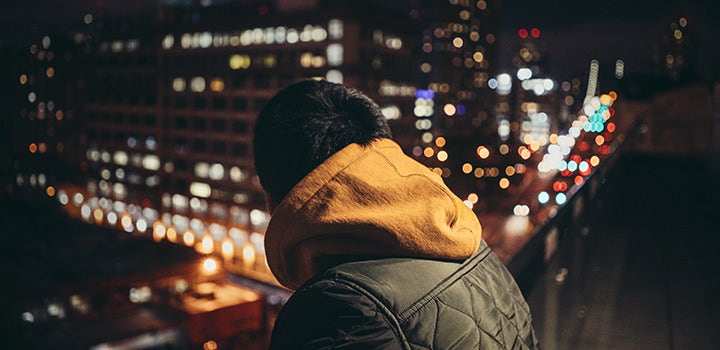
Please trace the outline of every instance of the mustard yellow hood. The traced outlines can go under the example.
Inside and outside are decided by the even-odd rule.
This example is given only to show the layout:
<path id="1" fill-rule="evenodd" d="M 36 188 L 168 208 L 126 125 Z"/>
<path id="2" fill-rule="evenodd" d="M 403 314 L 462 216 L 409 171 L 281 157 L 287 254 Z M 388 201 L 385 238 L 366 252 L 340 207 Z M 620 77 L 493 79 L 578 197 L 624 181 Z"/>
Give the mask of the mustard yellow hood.
<path id="1" fill-rule="evenodd" d="M 445 185 L 440 177 L 425 166 L 405 155 L 396 143 L 388 139 L 379 139 L 366 146 L 352 144 L 337 152 L 301 180 L 282 201 L 274 211 L 265 235 L 265 246 L 269 267 L 280 283 L 289 288 L 296 289 L 315 274 L 333 266 L 322 266 L 330 258 L 366 256 L 415 257 L 460 260 L 470 257 L 479 246 L 481 238 L 481 226 L 475 214 Z"/>

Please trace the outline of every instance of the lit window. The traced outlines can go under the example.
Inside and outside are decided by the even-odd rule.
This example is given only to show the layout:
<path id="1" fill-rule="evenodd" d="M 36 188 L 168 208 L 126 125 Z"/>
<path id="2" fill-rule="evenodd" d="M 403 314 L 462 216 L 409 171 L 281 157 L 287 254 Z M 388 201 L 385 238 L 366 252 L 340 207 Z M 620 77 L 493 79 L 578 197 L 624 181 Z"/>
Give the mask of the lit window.
<path id="1" fill-rule="evenodd" d="M 195 164 L 195 168 L 194 171 L 196 176 L 202 178 L 207 178 L 209 175 L 209 163 L 199 162 Z"/>
<path id="2" fill-rule="evenodd" d="M 311 62 L 313 67 L 318 68 L 319 68 L 325 65 L 325 58 L 321 56 L 313 56 Z"/>
<path id="3" fill-rule="evenodd" d="M 266 68 L 271 68 L 275 66 L 277 61 L 276 56 L 274 55 L 268 55 L 263 58 L 263 62 Z"/>
<path id="4" fill-rule="evenodd" d="M 156 155 L 151 154 L 145 156 L 142 161 L 142 165 L 145 169 L 152 170 L 154 171 L 159 169 L 160 167 L 160 160 L 158 156 Z"/>
<path id="5" fill-rule="evenodd" d="M 241 42 L 240 37 L 241 36 L 235 35 L 231 35 L 229 39 L 229 44 L 236 47 L 237 46 L 239 46 Z"/>
<path id="6" fill-rule="evenodd" d="M 218 163 L 214 163 L 209 169 L 208 174 L 209 178 L 213 180 L 221 180 L 224 176 L 224 168 L 222 164 Z"/>
<path id="7" fill-rule="evenodd" d="M 127 193 L 126 189 L 124 185 L 120 183 L 115 183 L 113 186 L 113 192 L 116 198 L 120 199 L 124 199 L 127 194 Z"/>
<path id="8" fill-rule="evenodd" d="M 131 163 L 133 166 L 140 167 L 142 164 L 142 155 L 141 155 L 137 153 L 133 153 L 130 158 Z"/>
<path id="9" fill-rule="evenodd" d="M 223 91 L 225 86 L 224 83 L 223 79 L 219 78 L 213 78 L 210 82 L 210 89 L 215 92 L 221 92 Z"/>
<path id="10" fill-rule="evenodd" d="M 303 29 L 299 36 L 301 42 L 308 42 L 312 40 L 312 34 L 313 26 L 309 25 L 306 25 Z"/>
<path id="11" fill-rule="evenodd" d="M 156 139 L 152 136 L 150 136 L 146 139 L 145 143 L 147 148 L 151 150 L 155 150 L 157 147 L 157 143 Z"/>
<path id="12" fill-rule="evenodd" d="M 239 42 L 242 46 L 247 46 L 252 44 L 252 30 L 246 30 L 240 35 Z"/>
<path id="13" fill-rule="evenodd" d="M 331 39 L 341 39 L 343 36 L 343 21 L 339 19 L 333 19 L 329 21 L 328 26 L 329 35 Z"/>
<path id="14" fill-rule="evenodd" d="M 264 235 L 261 234 L 256 232 L 253 232 L 249 237 L 255 251 L 260 254 L 265 254 L 264 243 Z"/>
<path id="15" fill-rule="evenodd" d="M 177 92 L 181 92 L 185 90 L 186 88 L 186 83 L 185 79 L 180 77 L 175 77 L 172 82 L 173 90 Z"/>
<path id="16" fill-rule="evenodd" d="M 218 203 L 213 203 L 210 207 L 210 212 L 214 218 L 224 220 L 227 215 L 227 210 L 224 204 Z M 225 235 L 226 228 L 223 226 L 215 224 L 210 224 L 210 230 L 216 240 L 221 240 Z M 223 232 L 216 231 L 221 229 Z M 221 233 L 220 237 L 218 235 Z"/>
<path id="17" fill-rule="evenodd" d="M 383 107 L 381 110 L 386 119 L 389 120 L 399 119 L 401 114 L 399 108 L 395 105 L 388 105 L 390 106 Z"/>
<path id="18" fill-rule="evenodd" d="M 113 156 L 113 160 L 115 164 L 122 165 L 126 165 L 128 161 L 128 156 L 126 152 L 122 151 L 116 151 Z"/>
<path id="19" fill-rule="evenodd" d="M 332 69 L 334 70 L 329 70 L 326 75 L 326 80 L 330 82 L 342 84 L 343 82 L 343 73 L 338 70 Z"/>
<path id="20" fill-rule="evenodd" d="M 113 52 L 117 52 L 121 51 L 124 47 L 124 43 L 122 41 L 118 40 L 111 42 L 111 49 Z"/>
<path id="21" fill-rule="evenodd" d="M 295 29 L 289 29 L 287 32 L 286 39 L 288 43 L 293 44 L 298 42 L 299 38 L 299 34 L 297 30 Z"/>
<path id="22" fill-rule="evenodd" d="M 234 70 L 242 69 L 246 69 L 250 66 L 251 62 L 250 57 L 247 55 L 233 54 L 235 55 L 230 56 L 229 63 L 230 68 Z"/>
<path id="23" fill-rule="evenodd" d="M 402 48 L 402 40 L 399 38 L 394 37 L 392 38 L 388 38 L 385 43 L 387 47 L 398 50 L 398 49 Z"/>
<path id="24" fill-rule="evenodd" d="M 344 50 L 342 44 L 329 44 L 326 50 L 327 57 L 327 61 L 328 65 L 333 66 L 340 66 L 343 62 L 343 54 Z"/>
<path id="25" fill-rule="evenodd" d="M 184 49 L 189 49 L 192 44 L 192 34 L 188 33 L 184 33 L 180 38 L 180 46 Z"/>
<path id="26" fill-rule="evenodd" d="M 274 33 L 275 38 L 274 38 L 276 43 L 282 44 L 286 41 L 286 37 L 287 31 L 285 27 L 279 27 L 275 28 L 275 35 Z"/>
<path id="27" fill-rule="evenodd" d="M 253 226 L 262 227 L 260 226 L 265 226 L 268 222 L 271 216 L 263 211 L 257 209 L 253 209 L 250 213 L 250 221 Z"/>
<path id="28" fill-rule="evenodd" d="M 190 87 L 193 92 L 202 92 L 204 91 L 206 87 L 206 83 L 204 78 L 202 77 L 196 76 L 191 79 Z"/>
<path id="29" fill-rule="evenodd" d="M 190 193 L 195 196 L 203 198 L 207 198 L 210 197 L 212 190 L 209 184 L 198 182 L 194 182 L 190 184 Z"/>
<path id="30" fill-rule="evenodd" d="M 238 224 L 236 225 L 244 226 L 248 224 L 249 216 L 249 215 L 246 209 L 238 207 L 239 206 L 234 206 L 230 208 L 230 213 L 233 223 Z M 231 232 L 231 238 L 232 236 L 232 230 Z"/>
<path id="31" fill-rule="evenodd" d="M 306 52 L 307 53 L 303 53 L 300 57 L 300 63 L 302 67 L 310 67 L 312 63 L 312 59 L 313 57 L 312 53 Z"/>
<path id="32" fill-rule="evenodd" d="M 311 32 L 311 36 L 313 41 L 318 42 L 324 41 L 327 37 L 327 31 L 323 28 L 318 26 L 314 28 L 313 28 Z"/>
<path id="33" fill-rule="evenodd" d="M 126 44 L 126 47 L 128 51 L 132 51 L 136 50 L 139 46 L 139 40 L 137 39 L 130 39 L 132 40 L 128 40 Z"/>
<path id="34" fill-rule="evenodd" d="M 238 167 L 236 166 L 235 166 L 230 169 L 230 177 L 232 181 L 236 182 L 240 182 L 244 180 L 247 176 L 247 174 Z"/>
<path id="35" fill-rule="evenodd" d="M 271 27 L 267 27 L 269 28 L 265 28 L 264 33 L 264 43 L 267 44 L 273 44 L 275 41 L 275 28 Z"/>
<path id="36" fill-rule="evenodd" d="M 150 301 L 152 295 L 152 291 L 149 286 L 143 286 L 136 288 L 131 288 L 129 292 L 129 298 L 131 302 L 136 303 L 144 303 Z"/>
<path id="37" fill-rule="evenodd" d="M 255 44 L 262 44 L 264 41 L 264 32 L 261 28 L 256 28 L 252 30 L 252 43 Z"/>
<path id="38" fill-rule="evenodd" d="M 199 46 L 203 48 L 207 48 L 211 46 L 212 44 L 213 39 L 212 38 L 212 34 L 208 32 L 204 32 L 199 34 L 198 39 L 198 46 Z"/>

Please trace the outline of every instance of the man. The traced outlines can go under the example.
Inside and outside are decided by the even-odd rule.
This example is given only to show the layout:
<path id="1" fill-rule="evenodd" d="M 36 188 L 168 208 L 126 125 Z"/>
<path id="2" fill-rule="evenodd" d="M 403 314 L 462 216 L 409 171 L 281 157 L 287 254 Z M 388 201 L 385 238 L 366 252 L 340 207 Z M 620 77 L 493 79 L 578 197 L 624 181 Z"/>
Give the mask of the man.
<path id="1" fill-rule="evenodd" d="M 265 192 L 272 217 L 266 232 L 265 245 L 268 264 L 280 283 L 296 291 L 277 316 L 270 345 L 270 349 L 533 349 L 538 347 L 528 307 L 513 278 L 481 238 L 481 226 L 473 212 L 429 169 L 406 155 L 392 139 L 387 122 L 376 103 L 358 91 L 345 86 L 324 81 L 307 80 L 296 83 L 279 92 L 260 113 L 255 129 L 254 146 L 256 170 Z"/>

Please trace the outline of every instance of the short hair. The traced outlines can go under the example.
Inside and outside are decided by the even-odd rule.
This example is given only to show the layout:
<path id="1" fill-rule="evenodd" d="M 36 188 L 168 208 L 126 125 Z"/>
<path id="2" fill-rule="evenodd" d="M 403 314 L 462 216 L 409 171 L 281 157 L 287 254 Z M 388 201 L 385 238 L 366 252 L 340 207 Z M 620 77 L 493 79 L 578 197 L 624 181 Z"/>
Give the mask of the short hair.
<path id="1" fill-rule="evenodd" d="M 387 121 L 379 107 L 372 99 L 355 89 L 344 85 L 321 80 L 304 80 L 295 83 L 278 92 L 267 104 L 259 114 L 255 125 L 253 142 L 255 169 L 262 186 L 275 204 L 279 203 L 302 178 L 336 152 L 348 145 L 353 143 L 365 145 L 378 138 L 392 138 Z"/>

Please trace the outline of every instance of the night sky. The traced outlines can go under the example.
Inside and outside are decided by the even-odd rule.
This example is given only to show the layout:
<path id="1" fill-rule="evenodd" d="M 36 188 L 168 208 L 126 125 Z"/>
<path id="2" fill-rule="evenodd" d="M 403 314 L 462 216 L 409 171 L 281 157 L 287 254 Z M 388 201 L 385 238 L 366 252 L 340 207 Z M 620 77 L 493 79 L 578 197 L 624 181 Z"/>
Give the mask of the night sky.
<path id="1" fill-rule="evenodd" d="M 688 31 L 696 35 L 700 43 L 700 75 L 705 78 L 718 78 L 720 55 L 720 25 L 716 24 L 720 15 L 720 0 L 559 0 L 549 1 L 527 0 L 501 0 L 500 56 L 500 71 L 510 71 L 512 55 L 517 48 L 517 29 L 537 27 L 542 31 L 541 37 L 547 48 L 549 64 L 546 71 L 560 80 L 568 79 L 586 70 L 591 59 L 598 59 L 602 63 L 614 62 L 617 58 L 625 61 L 627 74 L 646 73 L 649 69 L 655 45 L 664 33 L 669 33 L 669 24 L 683 16 L 688 19 Z M 25 2 L 4 2 L 0 6 L 0 29 L 4 29 L 1 40 L 11 40 L 17 21 L 25 24 L 33 22 L 39 23 L 59 16 L 81 20 L 84 14 L 95 9 L 96 0 L 33 0 Z M 153 9 L 157 0 L 104 0 L 107 15 L 118 13 L 130 14 Z M 363 0 L 396 9 L 406 7 L 411 0 Z"/>
<path id="2" fill-rule="evenodd" d="M 505 39 L 516 37 L 518 28 L 539 27 L 542 31 L 542 38 L 546 43 L 550 62 L 549 73 L 557 75 L 557 79 L 566 79 L 588 67 L 591 59 L 598 59 L 601 63 L 624 59 L 627 75 L 646 73 L 649 69 L 655 45 L 663 35 L 669 33 L 671 23 L 684 16 L 688 21 L 688 32 L 696 35 L 700 43 L 700 73 L 703 78 L 718 77 L 720 50 L 720 28 L 717 24 L 720 16 L 720 1 L 706 0 L 606 0 L 602 1 L 594 0 L 579 1 L 575 0 L 538 1 L 532 0 L 504 0 L 502 4 L 502 31 Z M 511 65 L 510 58 L 517 44 L 515 40 L 503 40 L 501 44 L 501 69 L 509 70 Z"/>

